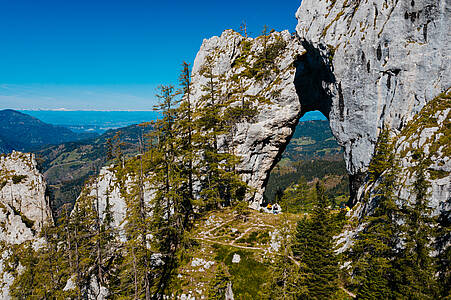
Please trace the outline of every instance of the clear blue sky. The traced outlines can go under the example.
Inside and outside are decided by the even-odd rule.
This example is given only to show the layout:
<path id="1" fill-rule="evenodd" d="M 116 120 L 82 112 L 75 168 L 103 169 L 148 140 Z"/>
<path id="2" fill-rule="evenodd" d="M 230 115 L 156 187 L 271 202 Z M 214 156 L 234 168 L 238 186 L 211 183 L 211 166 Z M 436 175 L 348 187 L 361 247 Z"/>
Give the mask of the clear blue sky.
<path id="1" fill-rule="evenodd" d="M 152 108 L 156 85 L 161 84 L 176 83 L 182 60 L 192 62 L 204 38 L 219 35 L 226 29 L 238 29 L 242 20 L 246 21 L 252 34 L 257 35 L 265 24 L 274 29 L 294 31 L 296 23 L 294 15 L 300 4 L 299 0 L 282 1 L 266 0 L 193 1 L 81 0 L 0 0 L 0 108 L 27 109 L 78 109 L 113 110 L 117 109 L 144 110 Z"/>

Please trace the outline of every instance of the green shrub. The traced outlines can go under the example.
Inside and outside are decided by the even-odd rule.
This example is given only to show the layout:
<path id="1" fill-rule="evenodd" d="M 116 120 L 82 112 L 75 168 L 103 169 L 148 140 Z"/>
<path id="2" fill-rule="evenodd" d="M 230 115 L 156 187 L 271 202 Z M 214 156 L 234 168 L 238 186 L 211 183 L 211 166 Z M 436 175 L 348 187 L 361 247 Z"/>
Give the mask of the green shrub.
<path id="1" fill-rule="evenodd" d="M 28 175 L 13 175 L 12 178 L 12 180 L 14 184 L 18 184 L 22 182 L 27 176 Z"/>

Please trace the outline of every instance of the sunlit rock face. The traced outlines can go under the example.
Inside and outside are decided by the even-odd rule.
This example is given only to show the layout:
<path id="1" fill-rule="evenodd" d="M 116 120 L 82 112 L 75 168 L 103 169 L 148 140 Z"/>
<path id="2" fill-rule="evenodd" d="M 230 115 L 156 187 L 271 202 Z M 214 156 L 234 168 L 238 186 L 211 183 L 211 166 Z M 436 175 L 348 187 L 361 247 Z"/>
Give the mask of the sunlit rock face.
<path id="1" fill-rule="evenodd" d="M 46 194 L 46 184 L 41 173 L 37 170 L 37 166 L 34 154 L 29 154 L 13 151 L 10 155 L 0 157 L 0 202 L 2 206 L 14 210 L 16 215 L 20 215 L 29 220 L 29 227 L 38 233 L 45 224 L 52 223 L 52 215 Z"/>
<path id="2" fill-rule="evenodd" d="M 8 251 L 2 251 L 9 246 L 7 245 L 20 244 L 30 240 L 35 249 L 40 247 L 44 241 L 39 236 L 42 227 L 53 223 L 52 213 L 46 195 L 46 185 L 42 176 L 37 169 L 36 161 L 33 154 L 26 154 L 13 151 L 10 155 L 0 157 L 0 242 L 5 246 L 0 253 L 0 272 L 3 268 L 3 260 L 10 255 Z M 0 291 L 0 299 L 10 299 L 9 292 L 9 288 L 15 278 L 10 274 L 5 272 L 0 279 L 1 288 Z"/>
<path id="3" fill-rule="evenodd" d="M 227 30 L 219 37 L 215 36 L 204 41 L 195 59 L 192 70 L 193 99 L 199 106 L 201 97 L 206 93 L 203 87 L 207 85 L 209 79 L 200 71 L 208 65 L 213 66 L 213 73 L 217 76 L 220 93 L 217 101 L 221 101 L 221 97 L 227 98 L 231 91 L 235 90 L 236 101 L 233 105 L 240 105 L 241 99 L 252 100 L 258 111 L 257 115 L 251 120 L 244 120 L 237 123 L 233 132 L 222 142 L 234 148 L 234 153 L 242 159 L 238 168 L 244 180 L 252 188 L 251 201 L 251 206 L 258 208 L 263 199 L 264 188 L 270 171 L 280 157 L 285 147 L 292 135 L 295 127 L 301 115 L 301 106 L 293 83 L 295 75 L 295 61 L 297 57 L 305 52 L 297 38 L 286 31 L 269 33 L 267 38 L 261 37 L 253 39 L 245 37 L 231 30 Z M 273 47 L 277 52 L 270 66 L 264 75 L 258 74 L 263 69 L 255 68 L 258 57 L 264 52 L 265 42 L 267 47 Z M 241 89 L 237 95 L 236 89 Z"/>
<path id="4" fill-rule="evenodd" d="M 295 84 L 302 104 L 307 109 L 319 109 L 328 114 L 332 131 L 340 144 L 344 147 L 345 159 L 351 180 L 351 204 L 356 206 L 350 214 L 362 220 L 376 204 L 374 192 L 379 182 L 370 182 L 365 174 L 371 161 L 378 137 L 382 128 L 390 129 L 400 170 L 396 192 L 400 202 L 413 201 L 415 196 L 412 186 L 416 178 L 418 162 L 413 154 L 419 151 L 429 163 L 426 170 L 426 176 L 431 185 L 429 189 L 429 204 L 436 215 L 449 215 L 450 205 L 450 181 L 449 142 L 443 139 L 449 138 L 450 101 L 449 96 L 451 59 L 451 2 L 447 0 L 382 0 L 360 1 L 338 0 L 332 1 L 303 0 L 296 16 L 298 20 L 297 33 L 307 53 L 301 57 L 298 64 Z M 363 228 L 360 222 L 359 228 L 352 228 L 340 237 L 341 251 L 349 247 L 354 233 Z"/>
<path id="5" fill-rule="evenodd" d="M 330 105 L 329 117 L 332 130 L 340 144 L 344 147 L 347 167 L 351 175 L 357 175 L 365 171 L 370 161 L 379 132 L 384 124 L 397 131 L 401 130 L 421 109 L 426 103 L 451 86 L 450 61 L 451 23 L 449 19 L 451 12 L 451 3 L 446 0 L 388 0 L 354 1 L 343 0 L 331 1 L 303 0 L 296 15 L 298 20 L 297 31 L 307 52 L 298 69 L 298 77 L 306 76 L 313 71 L 322 75 L 314 83 L 316 92 L 324 97 L 313 99 L 307 96 L 311 93 L 302 81 L 297 83 L 301 104 L 305 103 L 318 107 Z"/>

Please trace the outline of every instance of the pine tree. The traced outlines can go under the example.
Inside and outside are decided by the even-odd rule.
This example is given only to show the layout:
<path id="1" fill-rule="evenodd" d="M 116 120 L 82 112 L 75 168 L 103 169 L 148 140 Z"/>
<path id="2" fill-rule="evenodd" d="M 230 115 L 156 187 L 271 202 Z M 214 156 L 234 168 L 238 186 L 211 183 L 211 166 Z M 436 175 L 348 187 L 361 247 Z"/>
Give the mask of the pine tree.
<path id="1" fill-rule="evenodd" d="M 151 224 L 147 206 L 144 205 L 142 197 L 142 187 L 140 179 L 137 180 L 125 196 L 126 202 L 126 218 L 127 222 L 124 227 L 126 236 L 126 241 L 124 244 L 125 251 L 120 273 L 121 279 L 120 291 L 123 296 L 135 299 L 150 299 L 150 294 L 152 271 L 150 267 L 151 256 L 153 253 L 149 246 L 148 236 L 149 232 L 148 228 L 151 228 Z"/>
<path id="2" fill-rule="evenodd" d="M 171 86 L 160 86 L 161 95 L 157 95 L 160 99 L 160 103 L 157 108 L 162 112 L 163 118 L 158 121 L 155 125 L 155 133 L 159 139 L 153 157 L 152 164 L 154 173 L 151 177 L 151 185 L 156 191 L 152 200 L 153 211 L 152 218 L 153 227 L 156 228 L 155 235 L 155 241 L 157 245 L 158 252 L 162 255 L 162 259 L 164 263 L 160 268 L 156 285 L 156 294 L 162 294 L 168 291 L 171 281 L 174 277 L 174 273 L 178 263 L 177 256 L 180 244 L 183 237 L 184 207 L 187 203 L 183 198 L 184 194 L 181 188 L 186 181 L 182 179 L 183 164 L 179 155 L 179 141 L 176 129 L 177 123 L 178 112 L 176 108 L 175 89 Z"/>
<path id="3" fill-rule="evenodd" d="M 309 240 L 309 236 L 312 234 L 310 229 L 311 221 L 305 216 L 297 222 L 294 241 L 291 247 L 293 252 L 293 255 L 300 261 L 304 261 L 304 255 L 308 249 Z"/>
<path id="4" fill-rule="evenodd" d="M 297 183 L 286 189 L 282 196 L 281 201 L 281 206 L 283 211 L 294 213 L 308 212 L 311 211 L 313 202 L 314 195 L 314 187 L 312 190 L 309 186 L 304 176 L 301 176 Z"/>
<path id="5" fill-rule="evenodd" d="M 413 185 L 413 189 L 415 194 L 415 200 L 413 204 L 406 203 L 403 207 L 403 223 L 401 238 L 403 242 L 403 249 L 396 255 L 394 263 L 396 279 L 395 280 L 397 297 L 404 297 L 410 299 L 436 299 L 438 288 L 435 276 L 436 271 L 434 259 L 431 255 L 433 251 L 431 238 L 435 236 L 435 229 L 437 225 L 435 218 L 431 217 L 432 210 L 428 205 L 428 189 L 430 185 L 425 176 L 426 161 L 419 152 L 418 155 L 420 160 L 416 168 L 416 179 Z"/>
<path id="6" fill-rule="evenodd" d="M 369 166 L 368 171 L 369 177 L 372 182 L 376 181 L 382 174 L 386 170 L 390 169 L 394 161 L 393 152 L 393 144 L 390 138 L 390 129 L 383 129 L 378 138 L 378 141 L 376 145 L 374 154 Z"/>
<path id="7" fill-rule="evenodd" d="M 177 121 L 175 125 L 176 137 L 178 137 L 177 144 L 179 149 L 178 154 L 180 162 L 181 184 L 180 189 L 183 196 L 183 208 L 185 216 L 184 221 L 184 227 L 188 226 L 193 213 L 193 203 L 195 202 L 194 189 L 194 182 L 196 178 L 198 178 L 196 163 L 196 154 L 198 153 L 197 142 L 199 138 L 199 133 L 195 132 L 195 127 L 193 118 L 194 112 L 192 100 L 190 69 L 189 64 L 183 61 L 181 74 L 179 78 L 181 88 L 179 92 L 182 96 L 177 111 Z"/>
<path id="8" fill-rule="evenodd" d="M 243 197 L 246 190 L 246 186 L 242 181 L 239 175 L 236 171 L 236 167 L 239 162 L 239 158 L 233 154 L 227 146 L 227 133 L 231 131 L 232 124 L 228 124 L 227 119 L 224 114 L 224 107 L 228 104 L 227 98 L 222 95 L 218 79 L 219 75 L 215 74 L 213 60 L 209 55 L 204 66 L 200 74 L 207 78 L 208 82 L 201 89 L 206 93 L 201 97 L 195 119 L 196 129 L 201 135 L 199 141 L 199 147 L 203 155 L 199 169 L 203 175 L 201 178 L 201 190 L 200 195 L 204 202 L 204 206 L 207 210 L 216 208 L 227 205 L 231 205 L 234 200 L 238 200 Z"/>
<path id="9" fill-rule="evenodd" d="M 245 21 L 242 21 L 241 25 L 240 26 L 240 31 L 242 35 L 246 38 L 248 37 L 247 25 Z"/>
<path id="10" fill-rule="evenodd" d="M 307 234 L 304 238 L 301 233 L 296 235 L 301 238 L 298 244 L 300 244 L 303 239 L 308 243 L 300 248 L 300 250 L 305 249 L 301 255 L 302 259 L 301 262 L 305 266 L 300 268 L 302 276 L 305 276 L 305 285 L 308 291 L 308 299 L 329 299 L 337 292 L 338 268 L 338 260 L 334 252 L 333 236 L 335 232 L 330 212 L 327 206 L 328 202 L 324 193 L 324 188 L 321 184 L 317 183 L 316 189 L 317 197 L 308 226 Z"/>
<path id="11" fill-rule="evenodd" d="M 221 188 L 221 163 L 224 159 L 223 154 L 219 152 L 218 137 L 226 132 L 222 130 L 221 110 L 220 97 L 221 99 L 218 77 L 214 72 L 214 62 L 212 57 L 207 56 L 205 65 L 201 70 L 200 74 L 207 79 L 207 83 L 202 87 L 203 95 L 199 100 L 199 107 L 196 113 L 196 130 L 202 133 L 200 143 L 203 154 L 201 169 L 204 175 L 201 179 L 202 188 L 201 189 L 201 196 L 204 201 L 206 209 L 219 208 L 222 201 Z"/>
<path id="12" fill-rule="evenodd" d="M 396 198 L 394 194 L 394 187 L 396 183 L 396 161 L 392 149 L 391 142 L 388 135 L 388 131 L 384 131 L 378 144 L 375 157 L 371 163 L 370 168 L 373 180 L 379 178 L 378 186 L 376 187 L 374 197 L 377 205 L 374 210 L 365 220 L 365 229 L 360 233 L 350 251 L 350 256 L 354 262 L 354 274 L 358 284 L 357 298 L 362 299 L 388 299 L 393 298 L 393 278 L 394 274 L 393 263 L 393 258 L 396 254 L 397 248 L 399 244 L 400 228 L 397 222 L 400 218 L 400 212 L 396 202 Z"/>
<path id="13" fill-rule="evenodd" d="M 281 242 L 281 246 L 282 252 L 277 254 L 274 259 L 270 263 L 270 275 L 264 291 L 265 298 L 270 299 L 282 299 L 286 300 L 291 299 L 298 299 L 302 298 L 306 295 L 307 291 L 306 287 L 301 280 L 300 268 L 297 261 L 294 261 L 292 247 L 290 248 L 292 234 L 289 229 L 289 224 L 285 214 L 282 220 L 283 226 L 280 233 L 282 237 Z"/>
<path id="14" fill-rule="evenodd" d="M 71 216 L 71 229 L 73 233 L 74 254 L 75 270 L 75 279 L 77 290 L 77 298 L 81 298 L 85 297 L 89 291 L 87 290 L 91 277 L 91 267 L 96 265 L 96 238 L 97 234 L 96 229 L 96 224 L 97 214 L 94 203 L 95 196 L 90 195 L 90 190 L 84 190 L 78 199 Z"/>

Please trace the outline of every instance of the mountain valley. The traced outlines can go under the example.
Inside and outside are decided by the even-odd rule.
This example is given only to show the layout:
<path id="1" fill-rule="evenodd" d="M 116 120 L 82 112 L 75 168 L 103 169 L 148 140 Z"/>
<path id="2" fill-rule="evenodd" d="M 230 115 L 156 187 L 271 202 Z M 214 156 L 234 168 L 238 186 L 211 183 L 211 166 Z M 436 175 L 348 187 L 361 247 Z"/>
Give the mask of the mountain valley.
<path id="1" fill-rule="evenodd" d="M 158 118 L 147 123 L 112 129 L 100 134 L 77 133 L 11 110 L 0 111 L 0 233 L 0 299 L 191 299 L 449 299 L 451 247 L 451 98 L 450 3 L 446 0 L 389 1 L 303 0 L 296 14 L 296 33 L 264 29 L 260 36 L 249 37 L 245 25 L 241 33 L 230 29 L 203 41 L 192 65 L 183 62 L 178 87 L 163 85 L 158 86 Z M 308 112 L 320 112 L 327 120 L 301 120 Z"/>

